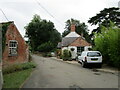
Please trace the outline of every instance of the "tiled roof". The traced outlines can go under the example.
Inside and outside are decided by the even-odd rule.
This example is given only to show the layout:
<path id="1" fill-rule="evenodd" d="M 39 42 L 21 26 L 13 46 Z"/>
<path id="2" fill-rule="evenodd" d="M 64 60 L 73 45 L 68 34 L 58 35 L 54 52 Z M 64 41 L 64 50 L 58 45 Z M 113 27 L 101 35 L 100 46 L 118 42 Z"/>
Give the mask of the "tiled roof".
<path id="1" fill-rule="evenodd" d="M 64 37 L 62 40 L 62 44 L 61 42 L 62 45 L 60 46 L 67 46 L 72 43 L 72 42 L 78 38 L 79 37 Z"/>
<path id="2" fill-rule="evenodd" d="M 57 46 L 57 48 L 61 48 L 62 46 L 61 42 L 59 42 Z"/>

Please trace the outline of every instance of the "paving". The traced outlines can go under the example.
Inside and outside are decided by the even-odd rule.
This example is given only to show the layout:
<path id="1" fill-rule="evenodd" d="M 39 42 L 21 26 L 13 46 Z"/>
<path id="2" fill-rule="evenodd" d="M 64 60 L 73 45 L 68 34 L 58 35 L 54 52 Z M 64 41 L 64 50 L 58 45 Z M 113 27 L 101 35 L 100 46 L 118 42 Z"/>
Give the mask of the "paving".
<path id="1" fill-rule="evenodd" d="M 83 68 L 82 67 L 79 63 L 75 62 L 70 63 L 59 60 L 55 58 L 45 58 L 37 55 L 33 55 L 33 59 L 36 63 L 37 64 L 37 68 L 34 70 L 32 74 L 26 82 L 24 83 L 23 88 L 75 88 L 80 88 L 77 90 L 81 90 L 81 88 L 118 88 L 118 76 L 114 74 L 101 72 L 97 71 L 92 71 L 91 69 Z"/>

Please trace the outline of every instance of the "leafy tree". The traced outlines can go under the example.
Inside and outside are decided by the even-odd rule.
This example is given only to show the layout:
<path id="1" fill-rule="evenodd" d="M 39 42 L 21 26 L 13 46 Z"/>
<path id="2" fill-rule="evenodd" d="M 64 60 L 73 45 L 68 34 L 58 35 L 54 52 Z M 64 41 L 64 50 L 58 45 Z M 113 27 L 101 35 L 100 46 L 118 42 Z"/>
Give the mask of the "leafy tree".
<path id="1" fill-rule="evenodd" d="M 30 38 L 29 39 L 30 45 L 33 51 L 38 51 L 38 45 L 40 48 L 40 45 L 44 45 L 46 42 L 50 41 L 52 43 L 53 47 L 53 48 L 50 49 L 54 49 L 59 41 L 61 40 L 61 36 L 59 32 L 55 29 L 54 24 L 50 21 L 42 20 L 39 15 L 34 15 L 34 16 L 30 23 L 26 26 L 25 25 L 26 33 L 26 37 Z"/>
<path id="2" fill-rule="evenodd" d="M 119 59 L 120 57 L 119 52 L 120 54 L 119 43 L 117 42 L 120 42 L 120 37 L 119 39 L 120 32 L 120 28 L 118 28 L 115 24 L 114 25 L 111 21 L 110 26 L 111 27 L 107 28 L 103 26 L 101 28 L 101 33 L 96 33 L 95 36 L 95 48 L 93 49 L 98 50 L 101 52 L 103 56 L 104 62 L 110 65 L 113 65 L 117 67 L 120 67 L 120 59 Z"/>
<path id="3" fill-rule="evenodd" d="M 52 44 L 49 40 L 48 42 L 43 43 L 39 46 L 38 47 L 38 51 L 43 52 L 48 52 L 52 50 L 54 48 L 53 43 Z"/>
<path id="4" fill-rule="evenodd" d="M 84 34 L 83 35 L 84 38 L 85 36 L 85 39 L 89 42 L 90 42 L 90 38 L 88 33 L 89 31 L 87 25 L 84 23 L 80 23 L 80 21 L 78 20 L 72 19 L 71 17 L 71 19 L 66 21 L 66 25 L 65 28 L 66 30 L 62 33 L 62 37 L 65 37 L 69 32 L 70 34 L 71 29 L 70 31 L 71 24 L 75 24 L 76 28 L 76 32 L 80 35 Z"/>
<path id="5" fill-rule="evenodd" d="M 113 7 L 110 8 L 106 8 L 103 10 L 99 12 L 101 13 L 99 13 L 95 16 L 89 19 L 88 22 L 89 23 L 92 25 L 98 25 L 98 27 L 92 31 L 91 37 L 92 35 L 93 37 L 93 33 L 96 32 L 97 32 L 97 33 L 101 31 L 100 25 L 102 25 L 106 27 L 109 27 L 110 25 L 110 21 L 113 21 L 111 22 L 116 23 L 114 24 L 120 27 L 120 15 L 119 8 Z"/>

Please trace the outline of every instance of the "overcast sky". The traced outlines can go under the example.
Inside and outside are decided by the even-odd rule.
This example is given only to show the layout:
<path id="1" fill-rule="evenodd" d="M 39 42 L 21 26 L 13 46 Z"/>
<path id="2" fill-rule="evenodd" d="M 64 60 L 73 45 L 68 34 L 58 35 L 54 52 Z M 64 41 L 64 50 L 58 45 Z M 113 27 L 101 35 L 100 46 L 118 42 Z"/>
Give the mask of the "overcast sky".
<path id="1" fill-rule="evenodd" d="M 64 31 L 65 23 L 68 19 L 72 18 L 82 21 L 80 22 L 84 22 L 89 26 L 87 27 L 91 30 L 96 27 L 94 26 L 91 27 L 87 22 L 89 19 L 90 18 L 94 16 L 98 13 L 105 8 L 112 7 L 118 7 L 118 3 L 120 0 L 0 0 L 0 8 L 3 10 L 9 21 L 14 21 L 18 29 L 22 35 L 23 36 L 25 35 L 25 31 L 24 26 L 26 26 L 30 21 L 33 17 L 34 14 L 36 14 L 40 15 L 41 19 L 44 19 L 52 21 L 54 24 L 56 29 L 61 33 Z M 0 22 L 5 22 L 7 21 L 5 17 L 4 16 L 0 10 Z M 42 7 L 37 3 L 38 1 L 42 6 Z M 48 11 L 47 13 L 45 10 L 45 8 Z M 44 6 L 44 10 L 43 8 Z"/>

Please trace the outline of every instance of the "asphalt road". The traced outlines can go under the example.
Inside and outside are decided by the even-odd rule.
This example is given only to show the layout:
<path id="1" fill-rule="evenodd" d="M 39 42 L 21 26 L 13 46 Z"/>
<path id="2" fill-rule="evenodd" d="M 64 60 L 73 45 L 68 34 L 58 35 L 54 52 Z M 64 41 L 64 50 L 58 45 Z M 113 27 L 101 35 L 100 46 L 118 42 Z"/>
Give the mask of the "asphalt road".
<path id="1" fill-rule="evenodd" d="M 23 86 L 23 88 L 118 88 L 118 76 L 113 74 L 102 72 L 95 72 L 90 69 L 86 68 L 82 68 L 81 64 L 75 65 L 60 61 L 50 58 L 45 58 L 40 56 L 34 55 L 33 54 L 33 59 L 37 64 L 38 65 L 36 69 L 35 69 L 30 77 L 25 83 Z"/>

